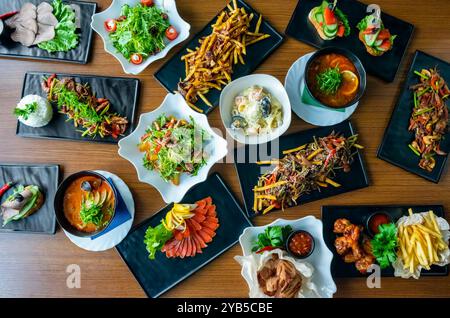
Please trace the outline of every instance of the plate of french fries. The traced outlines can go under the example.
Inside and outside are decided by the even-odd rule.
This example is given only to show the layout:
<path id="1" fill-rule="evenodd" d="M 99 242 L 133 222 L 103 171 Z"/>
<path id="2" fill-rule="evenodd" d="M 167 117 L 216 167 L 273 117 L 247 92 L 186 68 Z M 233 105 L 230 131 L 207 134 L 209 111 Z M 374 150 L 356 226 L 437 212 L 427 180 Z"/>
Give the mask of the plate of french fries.
<path id="1" fill-rule="evenodd" d="M 435 265 L 440 266 L 445 266 L 450 263 L 449 237 L 450 239 L 449 223 L 444 219 L 435 215 L 433 211 L 429 211 L 420 213 L 413 213 L 412 209 L 408 209 L 409 215 L 401 217 L 397 222 L 398 242 L 397 260 L 393 265 L 395 271 L 394 275 L 398 277 L 407 278 L 412 277 L 418 279 L 422 269 L 430 270 L 431 266 Z"/>
<path id="2" fill-rule="evenodd" d="M 223 10 L 201 31 L 184 47 L 155 73 L 155 78 L 171 92 L 176 91 L 182 95 L 190 107 L 200 113 L 209 113 L 214 107 L 218 106 L 219 96 L 223 87 L 235 79 L 249 74 L 272 52 L 283 42 L 283 36 L 277 32 L 263 17 L 242 0 L 231 0 Z"/>

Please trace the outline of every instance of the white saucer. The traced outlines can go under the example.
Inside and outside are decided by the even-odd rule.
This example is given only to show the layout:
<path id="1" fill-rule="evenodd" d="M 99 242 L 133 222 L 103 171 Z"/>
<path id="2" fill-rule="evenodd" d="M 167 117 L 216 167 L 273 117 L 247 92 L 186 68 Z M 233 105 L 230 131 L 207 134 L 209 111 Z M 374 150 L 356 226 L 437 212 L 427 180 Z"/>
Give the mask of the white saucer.
<path id="1" fill-rule="evenodd" d="M 304 89 L 304 76 L 306 63 L 314 52 L 311 52 L 301 57 L 293 63 L 288 72 L 285 79 L 285 87 L 289 97 L 291 104 L 292 111 L 299 117 L 308 123 L 319 126 L 328 126 L 337 124 L 349 118 L 355 111 L 358 105 L 358 102 L 346 108 L 343 112 L 341 111 L 329 110 L 325 108 L 309 105 L 302 102 L 301 95 Z"/>
<path id="2" fill-rule="evenodd" d="M 129 220 L 119 226 L 92 241 L 90 237 L 84 238 L 75 236 L 65 231 L 66 236 L 76 245 L 81 248 L 90 251 L 102 251 L 110 249 L 114 247 L 124 239 L 130 230 L 134 219 L 135 209 L 133 197 L 128 187 L 123 180 L 114 174 L 106 171 L 98 170 L 96 172 L 108 178 L 111 178 L 116 188 L 120 193 L 131 216 Z"/>

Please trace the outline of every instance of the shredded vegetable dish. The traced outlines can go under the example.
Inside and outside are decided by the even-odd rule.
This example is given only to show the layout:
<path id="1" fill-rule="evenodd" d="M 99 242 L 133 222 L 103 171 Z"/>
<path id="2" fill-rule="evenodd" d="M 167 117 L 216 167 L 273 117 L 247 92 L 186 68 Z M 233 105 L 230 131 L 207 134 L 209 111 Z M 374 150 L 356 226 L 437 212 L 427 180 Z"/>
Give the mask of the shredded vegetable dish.
<path id="1" fill-rule="evenodd" d="M 210 138 L 208 134 L 194 122 L 193 118 L 190 118 L 191 122 L 171 116 L 160 115 L 150 126 L 146 131 L 146 134 L 141 137 L 141 141 L 139 145 L 139 150 L 145 153 L 143 160 L 143 164 L 147 169 L 157 171 L 165 181 L 171 181 L 174 185 L 178 185 L 180 181 L 180 176 L 183 172 L 195 176 L 198 172 L 206 163 L 207 155 L 204 150 L 205 141 Z"/>
<path id="2" fill-rule="evenodd" d="M 165 34 L 170 27 L 168 16 L 164 11 L 154 5 L 150 6 L 139 4 L 133 7 L 126 4 L 122 8 L 120 18 L 105 20 L 105 25 L 114 46 L 127 60 L 134 64 L 141 64 L 147 57 L 158 53 L 166 47 L 167 40 L 170 38 Z"/>
<path id="3" fill-rule="evenodd" d="M 266 164 L 272 164 L 277 165 L 272 171 L 261 176 L 253 190 L 254 192 L 254 204 L 253 209 L 255 213 L 261 213 L 265 214 L 274 209 L 283 209 L 290 206 L 296 205 L 301 196 L 313 191 L 317 191 L 330 185 L 334 187 L 340 187 L 341 185 L 331 179 L 334 175 L 336 170 L 341 169 L 345 172 L 349 172 L 351 163 L 353 162 L 354 150 L 364 148 L 357 143 L 357 134 L 347 138 L 339 134 L 333 132 L 329 136 L 316 139 L 312 142 L 293 149 L 283 151 L 284 158 L 268 161 L 256 162 L 261 165 Z"/>
<path id="4" fill-rule="evenodd" d="M 414 73 L 419 76 L 420 83 L 412 86 L 414 103 L 414 108 L 411 116 L 408 130 L 415 132 L 415 140 L 408 146 L 416 155 L 420 157 L 419 167 L 430 172 L 434 169 L 436 163 L 434 155 L 446 155 L 446 153 L 440 149 L 440 142 L 447 131 L 448 122 L 449 118 L 448 109 L 445 101 L 449 98 L 450 91 L 445 81 L 439 74 L 436 69 L 422 69 L 420 72 L 416 71 Z"/>
<path id="5" fill-rule="evenodd" d="M 234 0 L 232 5 L 228 4 L 228 11 L 221 12 L 212 28 L 211 34 L 199 40 L 199 46 L 194 49 L 187 49 L 187 54 L 183 55 L 181 59 L 185 62 L 185 71 L 186 77 L 178 83 L 178 90 L 184 97 L 189 106 L 199 112 L 204 112 L 195 105 L 199 97 L 203 100 L 205 104 L 211 107 L 213 106 L 205 96 L 212 87 L 220 91 L 222 86 L 230 82 L 233 71 L 233 66 L 238 63 L 245 64 L 244 57 L 246 55 L 248 46 L 270 37 L 270 35 L 259 32 L 263 16 L 259 16 L 256 27 L 254 31 L 249 31 L 250 23 L 254 17 L 253 13 L 249 14 L 242 8 L 238 8 L 236 1 Z"/>
<path id="6" fill-rule="evenodd" d="M 109 136 L 116 138 L 125 133 L 128 125 L 127 118 L 112 112 L 110 101 L 105 98 L 97 98 L 88 85 L 76 82 L 73 78 L 68 78 L 58 79 L 55 74 L 43 79 L 42 87 L 48 96 L 48 100 L 56 103 L 58 107 L 59 112 L 67 115 L 68 119 L 73 121 L 75 127 L 81 129 L 82 136 L 90 136 L 94 138 L 98 135 L 102 138 Z"/>

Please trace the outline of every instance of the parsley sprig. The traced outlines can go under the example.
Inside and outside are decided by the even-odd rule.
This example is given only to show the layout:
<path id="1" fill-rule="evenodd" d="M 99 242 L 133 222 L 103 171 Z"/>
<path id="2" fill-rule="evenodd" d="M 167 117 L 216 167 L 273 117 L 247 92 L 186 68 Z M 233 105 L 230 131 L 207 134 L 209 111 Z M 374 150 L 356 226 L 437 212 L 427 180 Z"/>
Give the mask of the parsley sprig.
<path id="1" fill-rule="evenodd" d="M 373 255 L 374 255 L 381 268 L 386 268 L 395 261 L 397 257 L 396 250 L 398 245 L 397 234 L 397 229 L 395 223 L 390 223 L 388 224 L 383 224 L 379 226 L 379 233 L 375 235 L 371 242 Z"/>
<path id="2" fill-rule="evenodd" d="M 28 104 L 24 107 L 26 108 L 20 108 L 16 107 L 13 112 L 17 117 L 21 117 L 26 120 L 28 120 L 29 116 L 37 110 L 38 106 L 37 102 L 33 102 L 33 103 Z"/>

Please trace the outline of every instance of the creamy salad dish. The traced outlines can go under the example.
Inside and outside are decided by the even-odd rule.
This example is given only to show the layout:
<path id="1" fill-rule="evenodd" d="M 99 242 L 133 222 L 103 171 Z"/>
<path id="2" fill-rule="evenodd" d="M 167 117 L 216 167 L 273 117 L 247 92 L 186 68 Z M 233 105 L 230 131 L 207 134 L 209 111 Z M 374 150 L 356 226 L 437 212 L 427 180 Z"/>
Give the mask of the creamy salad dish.
<path id="1" fill-rule="evenodd" d="M 283 116 L 282 111 L 282 107 L 278 100 L 268 92 L 265 88 L 258 86 L 251 86 L 240 93 L 235 98 L 232 110 L 232 118 L 231 129 L 242 129 L 246 135 L 258 135 L 272 132 L 281 125 Z"/>

